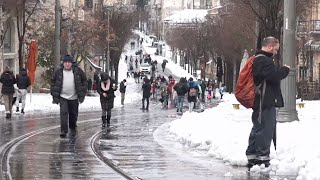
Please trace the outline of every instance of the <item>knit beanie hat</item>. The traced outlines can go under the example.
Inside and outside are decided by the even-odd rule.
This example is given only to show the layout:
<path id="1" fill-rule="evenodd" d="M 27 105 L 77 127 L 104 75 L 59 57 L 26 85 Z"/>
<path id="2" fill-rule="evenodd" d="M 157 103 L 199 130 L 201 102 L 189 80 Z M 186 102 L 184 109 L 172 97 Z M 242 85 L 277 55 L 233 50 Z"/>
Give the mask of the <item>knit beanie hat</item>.
<path id="1" fill-rule="evenodd" d="M 11 71 L 10 67 L 8 66 L 6 66 L 5 69 L 5 71 Z"/>
<path id="2" fill-rule="evenodd" d="M 69 55 L 65 55 L 63 59 L 63 62 L 70 61 L 68 62 L 73 62 L 73 58 Z"/>

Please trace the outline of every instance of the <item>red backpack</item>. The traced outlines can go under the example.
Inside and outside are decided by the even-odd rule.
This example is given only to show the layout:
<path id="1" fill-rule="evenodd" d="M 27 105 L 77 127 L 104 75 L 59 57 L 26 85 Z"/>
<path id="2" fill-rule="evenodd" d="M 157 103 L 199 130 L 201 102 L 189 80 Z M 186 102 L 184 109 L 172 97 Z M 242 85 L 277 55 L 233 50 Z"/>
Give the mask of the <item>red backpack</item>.
<path id="1" fill-rule="evenodd" d="M 255 91 L 256 87 L 255 86 L 252 72 L 253 66 L 253 62 L 255 58 L 261 56 L 265 56 L 262 54 L 260 54 L 256 56 L 251 56 L 247 61 L 244 66 L 239 75 L 235 90 L 235 96 L 239 103 L 245 107 L 248 108 L 253 108 L 254 101 L 255 97 Z"/>

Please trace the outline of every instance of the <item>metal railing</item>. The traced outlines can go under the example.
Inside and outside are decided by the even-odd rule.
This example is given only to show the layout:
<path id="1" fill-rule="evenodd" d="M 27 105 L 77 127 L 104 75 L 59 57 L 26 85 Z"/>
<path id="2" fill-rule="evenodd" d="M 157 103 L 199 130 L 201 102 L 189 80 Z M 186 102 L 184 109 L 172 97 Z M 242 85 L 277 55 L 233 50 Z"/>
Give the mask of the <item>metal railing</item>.
<path id="1" fill-rule="evenodd" d="M 310 20 L 310 31 L 314 33 L 320 33 L 320 20 Z"/>
<path id="2" fill-rule="evenodd" d="M 320 98 L 320 87 L 319 82 L 313 81 L 312 82 L 308 81 L 301 81 L 297 83 L 298 93 L 298 98 L 302 98 L 304 100 L 319 100 Z"/>
<path id="3" fill-rule="evenodd" d="M 308 33 L 309 30 L 308 26 L 309 28 L 309 21 L 298 21 L 297 24 L 297 32 L 300 33 Z"/>

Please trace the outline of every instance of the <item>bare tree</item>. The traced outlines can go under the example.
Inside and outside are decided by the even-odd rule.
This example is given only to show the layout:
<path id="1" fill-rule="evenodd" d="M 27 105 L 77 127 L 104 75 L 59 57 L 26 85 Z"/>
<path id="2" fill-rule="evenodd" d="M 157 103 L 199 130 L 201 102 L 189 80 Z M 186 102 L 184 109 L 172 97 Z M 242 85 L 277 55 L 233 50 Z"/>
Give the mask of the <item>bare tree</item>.
<path id="1" fill-rule="evenodd" d="M 29 22 L 31 18 L 35 12 L 39 7 L 40 0 L 3 0 L 4 6 L 4 7 L 11 17 L 15 17 L 16 19 L 17 28 L 17 32 L 19 43 L 18 53 L 19 61 L 19 68 L 24 67 L 24 63 L 23 48 L 25 41 L 25 36 L 29 26 Z"/>
<path id="2" fill-rule="evenodd" d="M 110 51 L 111 67 L 112 65 L 115 71 L 115 79 L 117 83 L 118 81 L 118 68 L 120 57 L 124 48 L 125 45 L 131 37 L 134 26 L 137 21 L 136 17 L 134 16 L 134 12 L 126 10 L 127 9 L 114 9 L 111 14 L 110 21 L 109 20 L 111 29 L 110 33 L 114 36 L 111 36 L 109 40 L 110 42 Z"/>

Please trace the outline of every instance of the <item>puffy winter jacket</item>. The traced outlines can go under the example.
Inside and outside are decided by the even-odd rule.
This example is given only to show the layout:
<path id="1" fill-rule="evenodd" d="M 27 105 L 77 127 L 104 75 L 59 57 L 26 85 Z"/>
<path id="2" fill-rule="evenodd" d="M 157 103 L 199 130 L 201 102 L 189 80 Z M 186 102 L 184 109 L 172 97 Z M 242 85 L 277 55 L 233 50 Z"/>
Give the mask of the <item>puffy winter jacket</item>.
<path id="1" fill-rule="evenodd" d="M 87 92 L 87 79 L 85 74 L 82 69 L 79 68 L 77 64 L 73 64 L 72 68 L 74 75 L 74 79 L 76 92 L 78 96 L 79 101 L 81 104 L 84 100 L 85 96 Z M 57 71 L 53 74 L 51 81 L 51 94 L 53 97 L 53 102 L 55 103 L 59 103 L 60 99 L 60 94 L 62 90 L 63 80 L 63 63 Z"/>
<path id="2" fill-rule="evenodd" d="M 283 99 L 280 87 L 280 81 L 285 78 L 286 78 L 289 73 L 290 69 L 284 66 L 280 68 L 277 68 L 273 61 L 273 57 L 272 59 L 273 54 L 263 51 L 259 50 L 261 51 L 257 51 L 256 55 L 259 54 L 263 54 L 266 56 L 260 56 L 254 59 L 253 64 L 253 68 L 252 73 L 253 71 L 254 82 L 256 86 L 260 85 L 264 81 L 262 80 L 266 80 L 266 86 L 263 103 L 262 105 L 262 109 L 265 109 L 273 107 L 283 107 L 284 105 Z M 254 105 L 253 109 L 259 109 L 260 99 L 260 97 L 257 93 L 255 96 Z M 262 88 L 263 84 L 261 87 Z"/>
<path id="3" fill-rule="evenodd" d="M 1 76 L 0 81 L 2 84 L 2 88 L 1 93 L 4 94 L 14 94 L 15 90 L 14 92 L 14 86 L 13 86 L 16 82 L 16 78 L 14 76 L 12 71 L 5 71 Z"/>
<path id="4" fill-rule="evenodd" d="M 31 84 L 30 79 L 27 74 L 27 71 L 25 69 L 21 69 L 19 73 L 19 75 L 17 75 L 16 79 L 17 83 L 17 87 L 20 89 L 27 89 L 30 85 Z"/>

